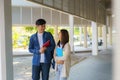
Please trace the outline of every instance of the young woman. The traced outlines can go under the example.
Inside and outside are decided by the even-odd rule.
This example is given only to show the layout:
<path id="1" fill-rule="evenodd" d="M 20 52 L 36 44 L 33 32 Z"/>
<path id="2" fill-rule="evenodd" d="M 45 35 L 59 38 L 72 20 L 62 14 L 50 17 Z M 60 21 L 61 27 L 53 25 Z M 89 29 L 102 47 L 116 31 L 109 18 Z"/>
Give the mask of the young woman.
<path id="1" fill-rule="evenodd" d="M 56 64 L 56 80 L 67 80 L 67 79 L 69 76 L 70 69 L 71 63 L 71 51 L 69 41 L 69 35 L 67 30 L 63 29 L 62 29 L 59 34 L 59 40 L 56 47 L 54 55 L 55 60 Z M 61 54 L 61 53 L 64 55 L 60 56 L 62 55 L 58 55 L 58 53 Z M 59 50 L 60 51 L 57 50 L 58 48 Z"/>

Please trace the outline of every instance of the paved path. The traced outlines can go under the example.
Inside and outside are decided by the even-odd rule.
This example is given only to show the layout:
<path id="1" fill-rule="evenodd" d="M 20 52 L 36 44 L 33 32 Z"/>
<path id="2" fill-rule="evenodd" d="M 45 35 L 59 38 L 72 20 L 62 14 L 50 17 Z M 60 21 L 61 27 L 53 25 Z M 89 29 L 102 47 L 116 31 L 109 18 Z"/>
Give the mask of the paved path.
<path id="1" fill-rule="evenodd" d="M 102 51 L 101 54 L 97 55 L 99 56 L 94 57 L 90 57 L 72 67 L 71 70 L 70 76 L 69 80 L 112 80 L 112 57 L 111 50 L 106 50 L 108 51 Z"/>
<path id="2" fill-rule="evenodd" d="M 24 56 L 20 56 L 22 57 L 14 57 L 13 61 L 14 69 L 14 80 L 31 80 L 31 66 L 32 68 L 31 64 L 32 60 L 32 56 L 26 56 L 28 57 Z M 85 57 L 87 57 L 91 54 L 84 53 L 86 54 L 82 56 L 78 54 L 72 54 L 72 61 L 71 65 L 74 65 L 85 59 L 87 58 Z M 54 80 L 55 72 L 53 69 L 51 69 L 50 74 L 50 80 Z"/>
<path id="3" fill-rule="evenodd" d="M 73 66 L 72 66 L 70 74 L 69 80 L 112 80 L 112 56 L 111 52 L 113 51 L 110 50 L 103 50 L 105 51 L 101 51 L 98 56 L 94 57 L 96 56 L 91 56 L 91 53 L 78 53 L 74 55 L 73 53 L 72 57 L 72 65 L 75 65 Z M 14 80 L 31 80 L 31 57 L 14 57 L 14 63 L 13 61 L 14 67 Z M 51 69 L 50 76 L 50 80 L 54 80 L 55 73 L 53 69 Z M 89 57 L 86 59 L 84 58 Z"/>

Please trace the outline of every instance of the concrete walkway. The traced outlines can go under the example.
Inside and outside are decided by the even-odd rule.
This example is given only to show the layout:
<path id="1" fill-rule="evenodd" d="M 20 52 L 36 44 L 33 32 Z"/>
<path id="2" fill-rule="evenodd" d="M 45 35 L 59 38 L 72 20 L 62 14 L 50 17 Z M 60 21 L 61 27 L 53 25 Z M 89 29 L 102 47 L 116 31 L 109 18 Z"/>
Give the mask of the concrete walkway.
<path id="1" fill-rule="evenodd" d="M 112 80 L 112 53 L 111 49 L 109 49 L 107 50 L 101 51 L 98 56 L 92 56 L 91 53 L 77 53 L 72 55 L 72 65 L 73 65 L 71 69 L 70 76 L 68 80 Z M 31 56 L 29 57 L 14 57 L 14 63 L 13 61 L 14 67 L 14 80 L 32 80 L 31 77 L 31 58 L 32 60 Z M 48 80 L 55 80 L 55 71 L 52 69 L 51 68 L 50 75 L 50 79 Z"/>
<path id="2" fill-rule="evenodd" d="M 26 56 L 28 57 L 24 56 L 20 56 L 22 57 L 14 57 L 13 61 L 14 71 L 14 80 L 33 80 L 31 78 L 32 72 L 31 74 L 32 70 L 32 65 L 31 67 L 32 63 L 31 64 L 32 60 L 32 56 Z M 85 59 L 86 59 L 86 56 L 87 58 L 90 54 L 87 53 L 82 56 L 79 54 L 72 54 L 72 60 L 71 64 L 72 66 L 76 64 Z M 52 69 L 51 68 L 50 75 L 50 80 L 54 80 L 55 75 L 55 71 Z"/>
<path id="3" fill-rule="evenodd" d="M 94 57 L 90 57 L 87 59 L 77 64 L 71 68 L 71 71 L 69 80 L 112 80 L 112 56 L 111 52 L 113 51 L 110 50 L 106 50 L 101 52 L 100 53 L 98 56 Z"/>

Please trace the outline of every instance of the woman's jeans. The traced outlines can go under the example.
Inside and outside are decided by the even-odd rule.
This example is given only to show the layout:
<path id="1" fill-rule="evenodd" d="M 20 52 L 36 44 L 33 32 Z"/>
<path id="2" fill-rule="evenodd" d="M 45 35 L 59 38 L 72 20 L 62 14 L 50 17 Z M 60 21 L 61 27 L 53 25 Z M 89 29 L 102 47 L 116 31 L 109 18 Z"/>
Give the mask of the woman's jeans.
<path id="1" fill-rule="evenodd" d="M 62 66 L 62 64 L 58 64 L 57 67 L 56 76 L 56 80 L 67 80 L 67 77 L 61 77 L 62 73 L 63 64 Z"/>

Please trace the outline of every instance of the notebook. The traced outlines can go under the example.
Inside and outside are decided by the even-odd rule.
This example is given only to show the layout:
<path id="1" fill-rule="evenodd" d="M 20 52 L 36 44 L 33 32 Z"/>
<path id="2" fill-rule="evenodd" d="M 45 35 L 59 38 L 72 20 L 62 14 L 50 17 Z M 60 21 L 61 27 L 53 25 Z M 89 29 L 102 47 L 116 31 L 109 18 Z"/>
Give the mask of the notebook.
<path id="1" fill-rule="evenodd" d="M 43 47 L 48 47 L 50 44 L 50 40 L 49 40 L 43 44 Z"/>
<path id="2" fill-rule="evenodd" d="M 56 48 L 56 56 L 58 57 L 62 57 L 63 55 L 63 49 L 61 48 Z"/>

